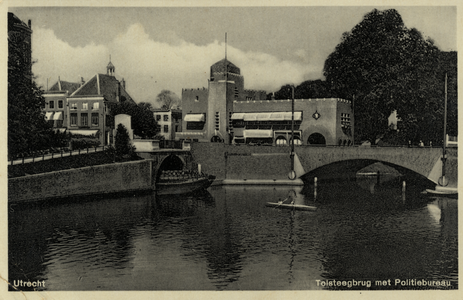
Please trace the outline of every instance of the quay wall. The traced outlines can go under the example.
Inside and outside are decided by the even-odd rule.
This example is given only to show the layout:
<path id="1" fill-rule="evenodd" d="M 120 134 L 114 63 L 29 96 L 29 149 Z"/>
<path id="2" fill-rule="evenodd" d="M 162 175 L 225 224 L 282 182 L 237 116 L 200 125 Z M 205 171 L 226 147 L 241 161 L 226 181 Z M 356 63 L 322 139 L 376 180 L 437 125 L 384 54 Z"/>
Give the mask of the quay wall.
<path id="1" fill-rule="evenodd" d="M 217 183 L 225 179 L 236 179 L 240 180 L 247 179 L 280 180 L 287 179 L 291 164 L 290 157 L 290 147 L 254 146 L 243 146 L 227 145 L 220 143 L 191 143 L 191 152 L 195 162 L 201 165 L 202 171 L 208 174 L 215 175 Z M 225 153 L 228 153 L 226 160 Z"/>
<path id="2" fill-rule="evenodd" d="M 102 194 L 133 191 L 138 191 L 154 189 L 154 182 L 152 178 L 152 160 L 144 160 L 140 161 L 128 162 L 93 166 L 67 170 L 31 175 L 8 179 L 8 202 L 19 202 L 68 197 L 82 195 Z"/>

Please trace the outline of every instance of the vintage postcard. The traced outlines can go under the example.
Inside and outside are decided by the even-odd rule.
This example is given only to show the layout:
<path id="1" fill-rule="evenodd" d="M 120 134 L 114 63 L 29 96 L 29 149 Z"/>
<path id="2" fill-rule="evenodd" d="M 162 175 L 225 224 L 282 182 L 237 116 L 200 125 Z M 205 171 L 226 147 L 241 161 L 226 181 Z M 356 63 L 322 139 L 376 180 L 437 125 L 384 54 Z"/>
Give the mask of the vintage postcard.
<path id="1" fill-rule="evenodd" d="M 330 3 L 311 1 L 219 1 L 18 1 L 1 2 L 5 31 L 3 96 L 4 167 L 3 172 L 1 290 L 0 299 L 240 299 L 302 299 L 418 297 L 456 299 L 461 297 L 459 276 L 458 175 L 458 51 L 461 7 L 457 0 L 438 3 L 411 1 L 337 1 Z"/>

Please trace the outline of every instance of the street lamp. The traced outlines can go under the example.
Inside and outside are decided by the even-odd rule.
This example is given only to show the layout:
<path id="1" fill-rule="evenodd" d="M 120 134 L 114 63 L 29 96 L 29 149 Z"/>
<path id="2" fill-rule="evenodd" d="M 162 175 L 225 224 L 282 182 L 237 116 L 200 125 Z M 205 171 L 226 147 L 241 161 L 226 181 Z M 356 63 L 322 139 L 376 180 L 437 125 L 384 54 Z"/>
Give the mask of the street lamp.
<path id="1" fill-rule="evenodd" d="M 291 118 L 291 151 L 290 155 L 291 165 L 291 169 L 289 175 L 288 174 L 289 179 L 293 180 L 296 179 L 296 174 L 294 170 L 294 155 L 295 157 L 294 150 L 294 85 L 291 85 L 292 91 L 292 99 Z"/>

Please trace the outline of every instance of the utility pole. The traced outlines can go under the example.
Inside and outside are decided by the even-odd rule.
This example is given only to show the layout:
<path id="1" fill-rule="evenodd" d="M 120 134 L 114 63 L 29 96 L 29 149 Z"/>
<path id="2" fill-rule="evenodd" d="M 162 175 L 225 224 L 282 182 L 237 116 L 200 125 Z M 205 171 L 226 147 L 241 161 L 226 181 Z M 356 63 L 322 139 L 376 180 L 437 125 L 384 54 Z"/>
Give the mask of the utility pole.
<path id="1" fill-rule="evenodd" d="M 294 155 L 295 157 L 294 148 L 294 85 L 291 86 L 292 90 L 292 99 L 291 118 L 291 151 L 290 155 L 291 165 L 291 169 L 288 177 L 292 180 L 296 179 L 296 174 L 294 170 Z"/>

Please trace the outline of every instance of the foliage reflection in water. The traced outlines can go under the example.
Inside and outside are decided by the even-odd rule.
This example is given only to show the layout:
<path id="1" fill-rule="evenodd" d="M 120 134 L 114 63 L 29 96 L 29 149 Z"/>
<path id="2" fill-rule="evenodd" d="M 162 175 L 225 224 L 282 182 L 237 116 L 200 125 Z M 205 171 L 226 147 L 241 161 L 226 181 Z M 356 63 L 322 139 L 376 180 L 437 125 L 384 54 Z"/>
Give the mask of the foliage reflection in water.
<path id="1" fill-rule="evenodd" d="M 45 281 L 45 290 L 304 290 L 327 289 L 458 289 L 457 199 L 430 198 L 412 189 L 403 194 L 399 183 L 391 182 L 378 185 L 368 179 L 358 179 L 357 182 L 342 182 L 319 183 L 315 199 L 312 185 L 296 189 L 296 203 L 317 206 L 318 210 L 311 212 L 269 208 L 264 204 L 286 198 L 295 188 L 288 187 L 238 186 L 213 187 L 201 194 L 185 196 L 165 196 L 143 195 L 54 203 L 46 202 L 20 206 L 11 206 L 9 212 L 9 281 Z M 413 280 L 449 280 L 450 287 L 412 286 Z M 356 286 L 329 286 L 330 282 L 344 281 L 352 283 L 354 279 Z M 370 281 L 371 286 L 363 286 L 357 282 Z M 385 285 L 377 285 L 375 280 L 386 281 Z"/>

